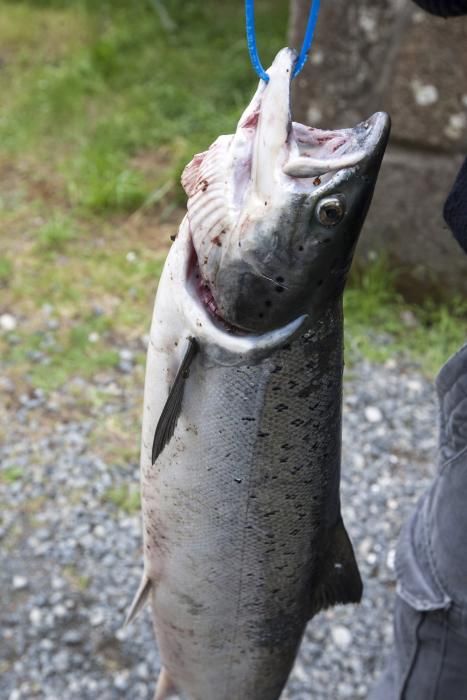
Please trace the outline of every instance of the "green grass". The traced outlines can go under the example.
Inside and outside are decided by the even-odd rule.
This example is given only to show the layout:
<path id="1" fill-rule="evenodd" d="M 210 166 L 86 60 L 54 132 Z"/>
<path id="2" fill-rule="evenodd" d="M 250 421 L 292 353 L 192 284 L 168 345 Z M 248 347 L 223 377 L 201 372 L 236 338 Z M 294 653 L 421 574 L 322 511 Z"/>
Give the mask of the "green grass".
<path id="1" fill-rule="evenodd" d="M 119 509 L 128 514 L 133 514 L 140 511 L 140 495 L 138 487 L 123 486 L 114 487 L 108 490 L 105 495 L 105 500 L 106 500 L 112 503 Z"/>
<path id="2" fill-rule="evenodd" d="M 404 355 L 407 359 L 415 361 L 428 376 L 432 377 L 446 360 L 466 341 L 467 304 L 466 300 L 454 299 L 448 304 L 428 300 L 422 305 L 412 305 L 407 303 L 397 291 L 398 272 L 382 257 L 364 270 L 353 274 L 344 296 L 344 305 L 346 329 L 346 346 L 349 361 L 362 356 L 374 361 L 383 362 L 398 354 Z"/>
<path id="3" fill-rule="evenodd" d="M 19 467 L 11 466 L 13 467 L 8 467 L 0 471 L 0 479 L 6 483 L 13 483 L 19 480 L 23 477 L 24 473 L 23 469 Z"/>
<path id="4" fill-rule="evenodd" d="M 64 251 L 68 243 L 76 237 L 76 232 L 73 225 L 73 222 L 62 214 L 59 213 L 51 217 L 49 221 L 38 229 L 36 235 L 37 239 L 36 250 L 40 253 L 58 253 Z"/>
<path id="5" fill-rule="evenodd" d="M 8 285 L 8 284 L 11 279 L 13 272 L 13 266 L 11 261 L 7 257 L 1 256 L 0 259 L 0 287 Z"/>
<path id="6" fill-rule="evenodd" d="M 144 0 L 133 3 L 104 1 L 93 3 L 76 0 L 68 3 L 36 2 L 0 3 L 0 20 L 7 19 L 5 33 L 25 42 L 24 57 L 0 81 L 0 88 L 9 95 L 0 125 L 0 140 L 5 150 L 18 153 L 25 150 L 39 158 L 48 157 L 61 172 L 72 201 L 88 211 L 132 210 L 143 202 L 153 186 L 167 178 L 177 181 L 181 167 L 194 152 L 205 149 L 219 133 L 232 131 L 236 120 L 256 82 L 245 51 L 242 4 L 227 3 L 221 7 L 213 0 L 201 3 L 165 0 L 165 5 L 177 28 L 172 33 L 164 29 L 152 2 Z M 287 21 L 287 3 L 262 0 L 257 8 L 262 54 L 266 62 L 285 41 Z M 129 159 L 141 150 L 155 149 L 168 144 L 173 156 L 165 166 L 146 179 L 131 167 Z M 62 50 L 41 51 L 36 62 L 27 52 L 37 50 L 38 39 L 31 28 L 32 22 L 46 23 L 52 45 L 55 39 Z M 74 22 L 77 28 L 77 38 L 70 42 L 69 51 L 62 47 Z M 15 17 L 18 24 L 26 23 L 28 31 L 15 26 Z M 20 90 L 15 79 L 19 72 L 22 81 Z"/>

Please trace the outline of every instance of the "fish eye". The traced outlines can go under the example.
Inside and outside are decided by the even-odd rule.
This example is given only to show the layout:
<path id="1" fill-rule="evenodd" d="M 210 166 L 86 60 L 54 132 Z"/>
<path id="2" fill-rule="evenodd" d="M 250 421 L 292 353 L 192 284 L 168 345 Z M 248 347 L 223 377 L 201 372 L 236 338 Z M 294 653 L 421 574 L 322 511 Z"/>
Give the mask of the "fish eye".
<path id="1" fill-rule="evenodd" d="M 326 197 L 319 201 L 316 210 L 316 215 L 319 222 L 326 227 L 332 227 L 341 222 L 346 212 L 345 199 L 343 195 L 336 195 L 332 196 Z"/>

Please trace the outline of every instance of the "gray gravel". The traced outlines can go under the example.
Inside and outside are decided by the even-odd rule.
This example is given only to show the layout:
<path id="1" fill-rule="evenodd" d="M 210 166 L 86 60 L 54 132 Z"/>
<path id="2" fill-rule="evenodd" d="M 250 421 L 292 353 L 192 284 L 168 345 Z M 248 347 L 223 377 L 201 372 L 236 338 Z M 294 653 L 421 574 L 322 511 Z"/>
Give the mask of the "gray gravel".
<path id="1" fill-rule="evenodd" d="M 96 388 L 80 379 L 68 384 L 58 398 L 33 391 L 19 396 L 11 379 L 0 379 L 0 474 L 8 475 L 0 480 L 0 700 L 40 699 L 55 700 L 151 700 L 159 663 L 147 610 L 128 629 L 122 629 L 124 614 L 139 580 L 141 569 L 140 515 L 123 511 L 108 497 L 109 490 L 138 482 L 137 464 L 108 464 L 99 455 L 99 447 L 90 436 L 102 417 L 123 414 L 141 402 L 141 373 L 135 370 L 132 350 L 125 349 L 120 352 L 120 369 L 100 380 L 105 400 L 96 413 L 79 412 L 79 394 Z M 344 452 L 342 495 L 344 521 L 353 540 L 365 585 L 364 599 L 360 607 L 341 607 L 317 616 L 310 625 L 284 696 L 285 700 L 328 700 L 365 698 L 391 644 L 391 618 L 394 590 L 393 553 L 401 523 L 433 474 L 436 439 L 436 409 L 433 386 L 418 374 L 416 369 L 397 361 L 380 366 L 361 361 L 347 371 L 345 391 Z"/>

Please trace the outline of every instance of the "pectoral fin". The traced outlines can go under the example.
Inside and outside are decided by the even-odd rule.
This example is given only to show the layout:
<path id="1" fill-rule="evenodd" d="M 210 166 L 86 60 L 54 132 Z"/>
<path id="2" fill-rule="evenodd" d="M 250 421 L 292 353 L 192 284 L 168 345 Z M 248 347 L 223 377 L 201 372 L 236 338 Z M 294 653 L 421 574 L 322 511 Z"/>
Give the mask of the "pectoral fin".
<path id="1" fill-rule="evenodd" d="M 162 666 L 158 679 L 155 693 L 154 700 L 167 700 L 171 699 L 175 700 L 179 697 L 175 686 L 173 682 L 166 669 Z"/>
<path id="2" fill-rule="evenodd" d="M 193 338 L 189 338 L 189 345 L 174 382 L 156 427 L 152 449 L 152 465 L 156 460 L 172 437 L 180 414 L 186 378 L 188 378 L 190 366 L 199 349 L 197 341 Z"/>
<path id="3" fill-rule="evenodd" d="M 125 627 L 132 622 L 147 602 L 148 596 L 151 590 L 152 582 L 144 573 L 138 589 L 135 595 L 127 614 L 124 624 Z"/>
<path id="4" fill-rule="evenodd" d="M 341 518 L 329 533 L 326 552 L 318 568 L 318 572 L 313 587 L 310 617 L 322 610 L 337 604 L 354 603 L 360 602 L 363 590 L 363 586 L 351 542 Z"/>

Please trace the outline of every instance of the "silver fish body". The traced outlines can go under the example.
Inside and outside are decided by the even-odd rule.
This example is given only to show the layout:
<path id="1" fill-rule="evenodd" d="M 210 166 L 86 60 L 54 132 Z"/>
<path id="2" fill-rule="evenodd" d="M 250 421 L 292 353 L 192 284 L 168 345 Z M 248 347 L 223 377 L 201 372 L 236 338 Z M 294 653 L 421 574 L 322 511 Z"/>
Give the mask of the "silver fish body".
<path id="1" fill-rule="evenodd" d="M 339 482 L 340 482 L 342 370 L 343 371 L 342 290 L 387 138 L 388 122 L 384 116 L 375 115 L 370 130 L 368 151 L 356 156 L 352 149 L 342 154 L 343 167 L 330 177 L 323 172 L 323 163 L 308 155 L 290 158 L 290 146 L 279 157 L 281 172 L 297 170 L 298 192 L 290 185 L 292 210 L 277 209 L 268 225 L 267 214 L 259 216 L 250 194 L 236 199 L 239 212 L 232 214 L 232 203 L 222 214 L 222 229 L 195 228 L 202 208 L 198 194 L 220 168 L 202 168 L 206 158 L 196 157 L 184 177 L 190 198 L 187 215 L 169 254 L 158 289 L 149 344 L 144 402 L 141 472 L 144 523 L 144 577 L 129 616 L 133 616 L 150 597 L 163 667 L 155 698 L 182 697 L 184 700 L 278 700 L 289 674 L 307 622 L 317 611 L 339 602 L 357 602 L 363 589 L 351 546 L 340 515 Z M 290 83 L 291 53 L 281 52 L 272 67 L 270 84 Z M 267 122 L 268 99 L 254 97 L 252 123 Z M 261 168 L 256 159 L 258 134 L 254 132 L 250 150 L 250 173 Z M 270 141 L 280 144 L 291 132 L 289 117 Z M 303 178 L 314 176 L 313 168 L 320 167 L 324 177 L 307 189 Z M 259 177 L 259 186 L 263 198 L 269 187 L 275 188 L 269 174 Z M 329 221 L 319 213 L 330 200 Z M 341 222 L 340 201 L 346 209 L 347 221 Z M 311 176 L 301 159 L 310 158 Z M 228 229 L 228 217 L 241 223 Z M 273 243 L 268 257 L 267 230 Z"/>

